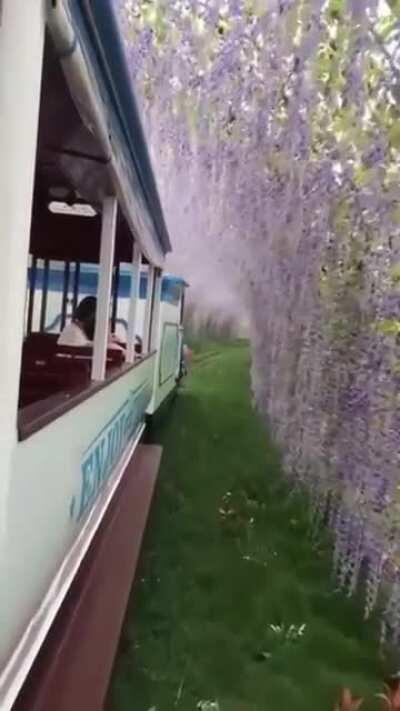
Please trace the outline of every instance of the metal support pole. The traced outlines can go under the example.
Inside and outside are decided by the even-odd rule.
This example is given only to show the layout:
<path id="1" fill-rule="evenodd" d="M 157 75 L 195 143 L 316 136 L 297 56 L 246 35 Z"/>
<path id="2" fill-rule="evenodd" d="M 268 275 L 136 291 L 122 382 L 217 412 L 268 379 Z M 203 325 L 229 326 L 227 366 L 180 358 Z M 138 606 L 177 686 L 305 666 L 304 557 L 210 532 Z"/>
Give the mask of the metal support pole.
<path id="1" fill-rule="evenodd" d="M 150 327 L 149 344 L 149 350 L 152 351 L 158 349 L 159 333 L 159 326 L 160 316 L 161 300 L 162 278 L 162 270 L 157 268 L 155 278 L 153 304 L 152 315 Z"/>
<path id="2" fill-rule="evenodd" d="M 153 265 L 149 264 L 148 266 L 147 289 L 144 320 L 143 339 L 143 353 L 148 354 L 150 347 L 150 334 L 152 314 L 154 294 L 155 272 Z"/>
<path id="3" fill-rule="evenodd" d="M 49 275 L 50 264 L 48 259 L 45 259 L 44 262 L 43 276 L 42 291 L 41 300 L 40 323 L 40 331 L 44 332 L 46 324 L 47 308 L 48 295 Z"/>
<path id="4" fill-rule="evenodd" d="M 72 309 L 72 313 L 74 314 L 78 305 L 79 294 L 80 272 L 80 263 L 76 261 L 75 265 L 74 276 L 73 294 Z"/>
<path id="5" fill-rule="evenodd" d="M 117 211 L 118 205 L 116 197 L 106 197 L 103 202 L 99 272 L 96 317 L 92 369 L 92 380 L 105 380 L 107 350 L 110 325 L 110 312 L 112 279 L 116 233 Z"/>
<path id="6" fill-rule="evenodd" d="M 33 257 L 31 262 L 30 275 L 29 299 L 28 303 L 27 330 L 28 335 L 32 332 L 33 324 L 34 305 L 36 284 L 37 268 L 37 258 Z"/>
<path id="7" fill-rule="evenodd" d="M 135 344 L 137 325 L 136 327 L 137 319 L 138 304 L 140 289 L 140 277 L 141 253 L 138 245 L 135 241 L 133 249 L 133 253 L 131 277 L 131 287 L 129 313 L 128 319 L 127 344 L 126 363 L 133 363 L 135 359 Z"/>
<path id="8" fill-rule="evenodd" d="M 112 299 L 112 316 L 111 318 L 112 330 L 113 334 L 115 332 L 117 316 L 118 306 L 119 287 L 120 277 L 120 265 L 121 264 L 117 263 L 114 268 L 113 284 L 112 291 L 113 292 Z"/>
<path id="9" fill-rule="evenodd" d="M 63 330 L 65 326 L 66 322 L 67 311 L 68 299 L 69 285 L 70 277 L 70 262 L 66 260 L 64 267 L 63 292 L 62 300 L 61 319 L 61 330 Z"/>

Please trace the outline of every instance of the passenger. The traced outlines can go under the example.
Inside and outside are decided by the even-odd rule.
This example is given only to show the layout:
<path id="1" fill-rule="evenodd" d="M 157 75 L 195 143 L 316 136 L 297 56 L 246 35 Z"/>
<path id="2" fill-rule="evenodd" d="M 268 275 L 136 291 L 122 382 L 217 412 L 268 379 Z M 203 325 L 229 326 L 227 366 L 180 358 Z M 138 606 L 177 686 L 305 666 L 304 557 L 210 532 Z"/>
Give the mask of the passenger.
<path id="1" fill-rule="evenodd" d="M 125 347 L 122 343 L 118 341 L 115 335 L 116 334 L 113 334 L 111 330 L 111 325 L 110 328 L 108 343 L 108 349 L 112 349 L 119 350 L 125 352 L 126 348 Z"/>
<path id="2" fill-rule="evenodd" d="M 79 304 L 75 312 L 71 323 L 67 324 L 58 338 L 58 344 L 64 346 L 76 347 L 91 346 L 93 342 L 95 325 L 95 320 L 97 300 L 95 297 L 87 296 Z"/>
<path id="3" fill-rule="evenodd" d="M 72 321 L 64 328 L 57 341 L 59 345 L 71 347 L 89 347 L 93 345 L 95 326 L 97 299 L 94 297 L 88 296 L 81 301 L 76 310 Z M 125 351 L 124 346 L 117 341 L 110 329 L 108 344 L 108 348 L 118 350 Z"/>

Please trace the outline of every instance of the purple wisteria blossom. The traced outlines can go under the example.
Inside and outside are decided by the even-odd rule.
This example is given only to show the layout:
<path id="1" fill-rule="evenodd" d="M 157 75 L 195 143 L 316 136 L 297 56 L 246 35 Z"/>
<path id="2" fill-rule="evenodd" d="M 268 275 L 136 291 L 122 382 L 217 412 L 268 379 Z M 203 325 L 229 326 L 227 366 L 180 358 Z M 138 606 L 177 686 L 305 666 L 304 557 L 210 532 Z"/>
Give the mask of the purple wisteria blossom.
<path id="1" fill-rule="evenodd" d="M 352 594 L 362 578 L 367 616 L 375 608 L 383 579 L 389 592 L 383 622 L 384 634 L 400 637 L 400 130 L 398 41 L 399 17 L 386 4 L 371 0 L 172 0 L 121 0 L 121 14 L 130 65 L 137 87 L 175 252 L 173 267 L 188 275 L 194 297 L 214 307 L 213 294 L 249 319 L 251 328 L 253 389 L 257 404 L 282 448 L 284 469 L 293 485 L 307 487 L 317 521 L 327 520 L 335 535 L 334 565 L 340 586 Z"/>

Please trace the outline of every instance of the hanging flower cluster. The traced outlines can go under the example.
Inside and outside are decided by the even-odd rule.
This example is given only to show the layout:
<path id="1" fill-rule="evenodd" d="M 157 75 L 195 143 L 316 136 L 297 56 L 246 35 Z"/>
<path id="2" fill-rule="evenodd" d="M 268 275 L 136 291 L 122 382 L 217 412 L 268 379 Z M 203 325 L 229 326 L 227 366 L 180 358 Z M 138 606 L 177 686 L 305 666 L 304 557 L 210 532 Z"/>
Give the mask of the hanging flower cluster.
<path id="1" fill-rule="evenodd" d="M 335 534 L 334 562 L 340 584 L 351 594 L 363 580 L 367 616 L 375 606 L 383 579 L 391 589 L 382 631 L 400 637 L 400 73 L 400 4 L 398 0 L 211 0 L 123 0 L 121 9 L 131 69 L 141 96 L 142 109 L 157 168 L 162 198 L 176 251 L 199 265 L 215 264 L 215 284 L 222 273 L 250 313 L 252 327 L 253 383 L 257 401 L 283 450 L 284 466 L 293 483 L 308 487 L 317 519 L 327 518 Z"/>

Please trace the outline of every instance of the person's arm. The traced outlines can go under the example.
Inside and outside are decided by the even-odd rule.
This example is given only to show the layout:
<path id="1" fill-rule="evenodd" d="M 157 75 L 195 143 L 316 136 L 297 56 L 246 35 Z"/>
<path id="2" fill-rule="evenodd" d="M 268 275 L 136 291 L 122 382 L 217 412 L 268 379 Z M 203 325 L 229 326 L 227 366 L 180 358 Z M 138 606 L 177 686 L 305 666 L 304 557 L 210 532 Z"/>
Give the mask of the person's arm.
<path id="1" fill-rule="evenodd" d="M 126 349 L 126 345 L 120 342 L 112 332 L 110 330 L 108 341 L 108 348 L 115 349 L 117 349 L 125 351 Z"/>

